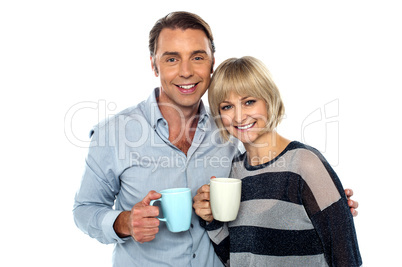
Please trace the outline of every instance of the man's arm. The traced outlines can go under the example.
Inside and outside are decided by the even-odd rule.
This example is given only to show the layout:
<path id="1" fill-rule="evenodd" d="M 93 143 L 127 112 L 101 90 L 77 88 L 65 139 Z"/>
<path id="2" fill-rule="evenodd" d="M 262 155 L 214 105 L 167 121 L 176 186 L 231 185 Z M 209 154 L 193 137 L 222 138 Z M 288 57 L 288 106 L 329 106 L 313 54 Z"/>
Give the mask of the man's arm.
<path id="1" fill-rule="evenodd" d="M 73 211 L 74 220 L 79 229 L 80 229 L 85 233 L 101 242 L 106 244 L 120 242 L 124 242 L 115 233 L 112 226 L 114 221 L 121 211 L 115 210 L 113 209 L 115 197 L 115 192 L 119 192 L 119 185 L 106 177 L 101 177 L 101 172 L 97 169 L 95 163 L 91 168 L 89 161 L 93 160 L 89 158 L 86 163 L 85 170 L 80 188 L 76 194 Z"/>
<path id="2" fill-rule="evenodd" d="M 96 126 L 91 132 L 91 143 L 89 147 L 87 158 L 86 158 L 84 171 L 80 187 L 75 196 L 73 212 L 74 220 L 79 229 L 85 233 L 103 243 L 109 244 L 110 243 L 125 242 L 114 232 L 113 225 L 118 215 L 123 211 L 113 209 L 116 197 L 120 191 L 119 169 L 117 169 L 116 146 L 104 144 L 113 144 L 111 140 L 115 140 L 113 126 L 101 127 Z"/>

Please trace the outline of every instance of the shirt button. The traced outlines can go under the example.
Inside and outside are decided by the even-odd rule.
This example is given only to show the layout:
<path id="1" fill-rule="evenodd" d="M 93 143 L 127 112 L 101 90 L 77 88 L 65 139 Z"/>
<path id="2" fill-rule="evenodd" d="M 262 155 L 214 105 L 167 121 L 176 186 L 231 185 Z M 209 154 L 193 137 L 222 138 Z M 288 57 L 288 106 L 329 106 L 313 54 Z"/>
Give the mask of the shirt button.
<path id="1" fill-rule="evenodd" d="M 194 226 L 195 225 L 191 224 L 191 228 L 194 228 Z"/>
<path id="2" fill-rule="evenodd" d="M 196 254 L 193 254 L 193 258 L 197 257 L 196 256 Z"/>

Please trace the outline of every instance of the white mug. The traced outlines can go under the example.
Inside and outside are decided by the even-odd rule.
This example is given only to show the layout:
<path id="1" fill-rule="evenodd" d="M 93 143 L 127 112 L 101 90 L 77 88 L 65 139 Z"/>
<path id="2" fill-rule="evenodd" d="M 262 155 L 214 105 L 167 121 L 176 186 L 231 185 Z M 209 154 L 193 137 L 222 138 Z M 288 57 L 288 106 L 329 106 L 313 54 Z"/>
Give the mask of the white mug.
<path id="1" fill-rule="evenodd" d="M 233 178 L 214 178 L 210 180 L 210 203 L 212 212 L 214 219 L 219 221 L 226 222 L 235 220 L 237 216 L 239 210 L 241 198 L 241 180 Z"/>

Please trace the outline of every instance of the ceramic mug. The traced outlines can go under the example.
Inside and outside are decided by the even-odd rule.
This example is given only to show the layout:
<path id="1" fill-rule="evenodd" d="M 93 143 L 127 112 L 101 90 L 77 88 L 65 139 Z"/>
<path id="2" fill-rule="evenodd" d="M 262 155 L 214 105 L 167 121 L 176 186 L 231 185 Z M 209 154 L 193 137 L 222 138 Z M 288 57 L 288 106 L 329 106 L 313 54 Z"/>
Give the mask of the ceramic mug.
<path id="1" fill-rule="evenodd" d="M 239 210 L 241 198 L 241 180 L 233 178 L 214 178 L 210 180 L 210 203 L 212 212 L 214 219 L 219 221 L 226 222 L 235 220 L 237 216 Z"/>
<path id="2" fill-rule="evenodd" d="M 191 188 L 174 188 L 163 190 L 159 192 L 162 196 L 162 197 L 156 200 L 152 200 L 149 205 L 153 205 L 156 201 L 160 201 L 163 213 L 164 218 L 157 218 L 161 221 L 166 222 L 168 230 L 172 232 L 178 232 L 187 231 L 189 228 L 191 223 L 192 207 Z"/>

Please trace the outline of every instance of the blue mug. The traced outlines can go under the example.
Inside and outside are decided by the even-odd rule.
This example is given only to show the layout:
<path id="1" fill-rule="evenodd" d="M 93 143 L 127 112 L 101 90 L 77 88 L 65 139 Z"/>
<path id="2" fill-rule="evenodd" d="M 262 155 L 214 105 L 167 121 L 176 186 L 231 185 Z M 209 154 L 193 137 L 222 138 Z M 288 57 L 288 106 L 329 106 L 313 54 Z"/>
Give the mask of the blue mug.
<path id="1" fill-rule="evenodd" d="M 161 221 L 166 222 L 168 230 L 172 232 L 178 232 L 187 231 L 189 228 L 191 223 L 192 207 L 191 188 L 174 188 L 163 190 L 159 192 L 162 196 L 162 197 L 156 200 L 152 200 L 149 205 L 153 205 L 156 201 L 160 201 L 163 213 L 164 218 L 157 218 Z"/>

